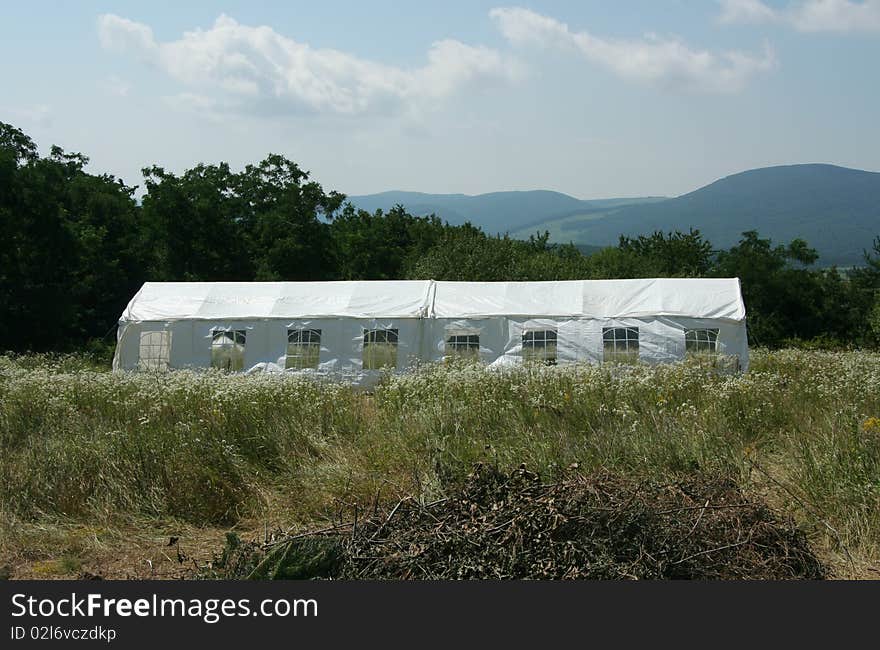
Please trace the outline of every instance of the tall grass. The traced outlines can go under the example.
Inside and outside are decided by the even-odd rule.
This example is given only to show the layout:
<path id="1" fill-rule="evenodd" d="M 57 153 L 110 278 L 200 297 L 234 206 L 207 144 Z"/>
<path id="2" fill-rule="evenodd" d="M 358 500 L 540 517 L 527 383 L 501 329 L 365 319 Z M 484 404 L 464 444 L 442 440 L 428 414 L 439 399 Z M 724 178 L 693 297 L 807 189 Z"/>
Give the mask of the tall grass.
<path id="1" fill-rule="evenodd" d="M 182 371 L 156 375 L 102 372 L 73 362 L 0 357 L 0 512 L 4 518 L 36 522 L 48 518 L 82 521 L 131 516 L 174 517 L 198 524 L 228 524 L 262 513 L 280 498 L 291 517 L 303 523 L 326 517 L 341 502 L 368 502 L 413 492 L 434 499 L 481 461 L 509 467 L 522 463 L 552 479 L 574 463 L 584 470 L 599 467 L 658 477 L 672 477 L 697 470 L 723 471 L 764 492 L 775 504 L 822 532 L 833 528 L 846 546 L 870 558 L 880 557 L 880 355 L 871 353 L 790 351 L 752 353 L 752 370 L 744 375 L 719 375 L 696 363 L 660 366 L 608 366 L 530 367 L 494 372 L 472 365 L 432 366 L 410 374 L 388 378 L 369 396 L 345 386 L 289 376 L 248 376 Z"/>

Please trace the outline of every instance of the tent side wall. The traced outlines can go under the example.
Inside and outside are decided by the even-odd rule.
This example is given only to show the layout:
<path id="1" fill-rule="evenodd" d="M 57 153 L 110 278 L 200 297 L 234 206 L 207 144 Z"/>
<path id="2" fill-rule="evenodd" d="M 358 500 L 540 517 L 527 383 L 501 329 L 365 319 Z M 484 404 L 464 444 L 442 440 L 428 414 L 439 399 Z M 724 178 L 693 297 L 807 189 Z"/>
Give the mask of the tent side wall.
<path id="1" fill-rule="evenodd" d="M 447 356 L 447 339 L 453 334 L 478 336 L 480 361 L 492 365 L 520 364 L 523 359 L 523 333 L 550 331 L 556 332 L 556 358 L 559 364 L 583 362 L 598 364 L 604 361 L 603 328 L 638 328 L 639 360 L 649 363 L 672 362 L 686 357 L 685 329 L 718 329 L 718 353 L 737 357 L 743 371 L 749 366 L 745 323 L 687 318 L 598 319 L 489 317 L 473 319 L 326 319 L 196 320 L 121 322 L 113 367 L 117 370 L 137 370 L 140 366 L 142 337 L 155 333 L 168 333 L 168 366 L 172 368 L 210 368 L 213 332 L 217 330 L 245 330 L 244 370 L 266 369 L 283 370 L 286 364 L 289 330 L 320 330 L 320 351 L 317 372 L 337 376 L 356 383 L 372 384 L 383 372 L 379 370 L 363 370 L 364 330 L 398 330 L 397 369 L 403 370 L 421 361 L 436 362 Z"/>
<path id="2" fill-rule="evenodd" d="M 114 370 L 135 370 L 141 367 L 141 351 L 143 338 L 152 334 L 165 334 L 168 338 L 168 366 L 172 368 L 211 368 L 212 342 L 215 330 L 244 330 L 245 334 L 243 369 L 248 370 L 264 368 L 281 370 L 285 368 L 288 348 L 288 331 L 293 330 L 320 330 L 320 353 L 317 372 L 332 373 L 356 381 L 360 378 L 377 378 L 382 374 L 382 370 L 363 370 L 364 332 L 372 330 L 398 330 L 397 367 L 402 369 L 414 365 L 421 358 L 422 330 L 420 319 L 407 318 L 395 319 L 366 319 L 332 318 L 325 319 L 194 320 L 120 322 L 113 365 Z"/>
<path id="3" fill-rule="evenodd" d="M 603 332 L 604 328 L 637 328 L 639 339 L 639 360 L 649 363 L 673 362 L 686 357 L 685 331 L 689 329 L 718 330 L 717 349 L 720 354 L 737 357 L 743 371 L 748 367 L 748 348 L 744 323 L 679 317 L 606 319 L 489 317 L 474 319 L 429 319 L 424 321 L 426 345 L 426 361 L 441 361 L 446 355 L 446 341 L 449 336 L 461 333 L 479 336 L 479 357 L 482 362 L 497 365 L 520 364 L 523 359 L 523 333 L 528 332 L 552 331 L 556 333 L 556 357 L 558 364 L 584 362 L 598 364 L 604 361 Z"/>

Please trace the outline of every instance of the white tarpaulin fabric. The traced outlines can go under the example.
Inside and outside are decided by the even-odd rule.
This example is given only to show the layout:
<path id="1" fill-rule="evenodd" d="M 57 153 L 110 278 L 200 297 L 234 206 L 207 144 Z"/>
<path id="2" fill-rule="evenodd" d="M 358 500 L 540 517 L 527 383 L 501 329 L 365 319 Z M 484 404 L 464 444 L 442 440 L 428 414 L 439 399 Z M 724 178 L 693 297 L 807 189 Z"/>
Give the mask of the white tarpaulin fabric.
<path id="1" fill-rule="evenodd" d="M 738 279 L 643 279 L 525 282 L 436 282 L 436 292 L 431 315 L 438 318 L 473 318 L 491 316 L 562 316 L 584 318 L 637 318 L 647 316 L 675 316 L 741 321 L 746 317 Z"/>
<path id="2" fill-rule="evenodd" d="M 146 321 L 192 319 L 218 319 L 302 318 L 317 317 L 384 318 L 418 318 L 427 315 L 432 281 L 342 281 L 336 282 L 171 282 L 164 283 L 147 282 L 131 301 L 122 316 L 122 321 Z"/>
<path id="3" fill-rule="evenodd" d="M 361 384 L 372 384 L 382 373 L 377 364 L 401 371 L 418 362 L 437 361 L 460 351 L 493 366 L 522 363 L 526 357 L 561 363 L 579 362 L 602 363 L 621 349 L 647 363 L 676 361 L 695 349 L 734 358 L 738 368 L 747 369 L 748 359 L 745 314 L 738 278 L 728 279 L 656 279 L 495 283 L 410 281 L 215 283 L 146 283 L 130 302 L 120 319 L 114 369 L 152 369 L 223 366 L 229 356 L 216 332 L 229 332 L 236 349 L 235 370 L 320 373 Z"/>

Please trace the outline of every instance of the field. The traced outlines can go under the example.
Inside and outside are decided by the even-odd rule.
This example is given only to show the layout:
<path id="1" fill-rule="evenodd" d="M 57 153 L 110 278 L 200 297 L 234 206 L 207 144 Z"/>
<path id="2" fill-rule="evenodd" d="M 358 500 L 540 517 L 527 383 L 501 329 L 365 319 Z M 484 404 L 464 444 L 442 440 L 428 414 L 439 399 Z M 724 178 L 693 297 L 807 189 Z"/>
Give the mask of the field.
<path id="1" fill-rule="evenodd" d="M 154 374 L 113 374 L 81 357 L 0 357 L 0 570 L 15 577 L 172 577 L 185 575 L 220 550 L 225 532 L 233 529 L 243 538 L 262 536 L 266 530 L 319 528 L 360 507 L 413 495 L 428 502 L 442 497 L 480 461 L 506 470 L 524 465 L 548 481 L 576 466 L 582 471 L 602 469 L 630 476 L 667 480 L 699 473 L 733 476 L 744 489 L 762 496 L 778 512 L 795 518 L 836 578 L 880 578 L 880 353 L 778 350 L 753 352 L 749 374 L 719 375 L 695 361 L 669 366 L 533 367 L 500 373 L 469 366 L 437 366 L 385 380 L 373 394 L 358 393 L 345 386 L 291 377 L 226 375 L 214 372 Z"/>

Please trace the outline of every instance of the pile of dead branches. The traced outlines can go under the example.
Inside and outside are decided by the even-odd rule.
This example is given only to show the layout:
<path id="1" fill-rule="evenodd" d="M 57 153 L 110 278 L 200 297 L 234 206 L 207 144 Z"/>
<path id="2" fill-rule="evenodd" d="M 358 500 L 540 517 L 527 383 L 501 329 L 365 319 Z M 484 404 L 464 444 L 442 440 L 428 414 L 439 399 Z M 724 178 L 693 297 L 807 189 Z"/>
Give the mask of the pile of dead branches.
<path id="1" fill-rule="evenodd" d="M 789 520 L 776 517 L 762 501 L 748 498 L 732 480 L 697 476 L 673 483 L 638 481 L 607 473 L 589 476 L 575 475 L 559 483 L 547 484 L 523 467 L 508 474 L 483 465 L 477 466 L 459 491 L 448 498 L 426 504 L 407 497 L 383 511 L 342 526 L 228 549 L 214 567 L 221 577 L 373 579 L 820 579 L 826 572 L 808 547 L 805 535 Z"/>

